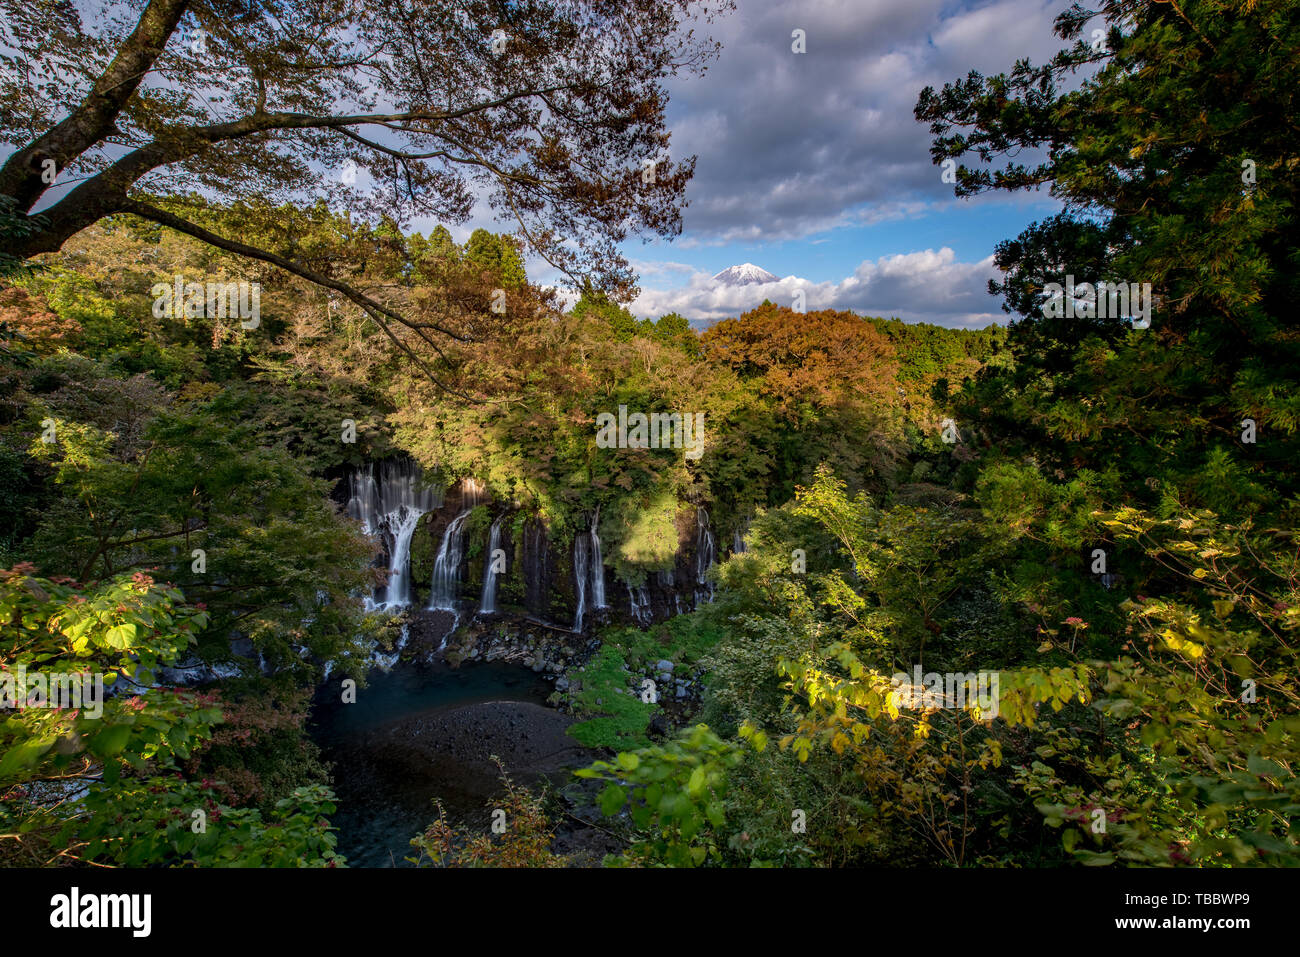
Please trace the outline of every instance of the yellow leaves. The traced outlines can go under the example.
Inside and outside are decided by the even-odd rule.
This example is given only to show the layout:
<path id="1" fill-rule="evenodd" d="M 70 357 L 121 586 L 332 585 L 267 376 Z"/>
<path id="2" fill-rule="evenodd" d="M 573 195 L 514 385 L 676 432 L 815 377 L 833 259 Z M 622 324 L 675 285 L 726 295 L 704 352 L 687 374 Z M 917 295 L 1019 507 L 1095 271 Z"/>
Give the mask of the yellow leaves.
<path id="1" fill-rule="evenodd" d="M 890 694 L 885 696 L 883 702 L 883 712 L 888 715 L 891 720 L 897 720 L 901 713 L 894 695 Z"/>
<path id="2" fill-rule="evenodd" d="M 1160 635 L 1164 640 L 1166 647 L 1175 652 L 1194 660 L 1200 658 L 1204 653 L 1204 647 L 1184 637 L 1171 629 L 1167 629 Z"/>
<path id="3" fill-rule="evenodd" d="M 738 730 L 739 737 L 748 740 L 750 744 L 756 751 L 761 752 L 765 749 L 767 742 L 767 735 L 749 721 L 745 721 Z"/>
<path id="4" fill-rule="evenodd" d="M 990 737 L 986 742 L 979 759 L 979 766 L 983 769 L 990 767 L 1001 767 L 1003 756 L 1003 751 L 1001 743 L 998 739 Z"/>

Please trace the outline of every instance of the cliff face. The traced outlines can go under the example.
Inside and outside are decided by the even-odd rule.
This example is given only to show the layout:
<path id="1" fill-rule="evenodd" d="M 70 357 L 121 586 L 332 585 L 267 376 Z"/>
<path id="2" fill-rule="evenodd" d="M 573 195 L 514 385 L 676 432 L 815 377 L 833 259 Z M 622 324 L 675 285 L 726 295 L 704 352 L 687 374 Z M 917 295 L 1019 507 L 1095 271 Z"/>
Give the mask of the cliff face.
<path id="1" fill-rule="evenodd" d="M 347 511 L 375 535 L 378 548 L 375 564 L 389 572 L 389 585 L 376 591 L 371 603 L 394 612 L 402 608 L 454 611 L 461 625 L 475 617 L 522 616 L 581 633 L 608 622 L 646 625 L 693 609 L 713 597 L 707 571 L 719 558 L 717 537 L 706 508 L 679 501 L 667 531 L 676 533 L 676 548 L 668 567 L 648 568 L 611 555 L 618 543 L 601 542 L 599 513 L 584 515 L 577 528 L 560 540 L 537 514 L 492 501 L 479 484 L 467 479 L 448 489 L 430 488 L 409 467 L 382 463 L 357 469 L 343 480 L 338 497 L 347 502 Z M 673 547 L 667 539 L 664 554 Z"/>

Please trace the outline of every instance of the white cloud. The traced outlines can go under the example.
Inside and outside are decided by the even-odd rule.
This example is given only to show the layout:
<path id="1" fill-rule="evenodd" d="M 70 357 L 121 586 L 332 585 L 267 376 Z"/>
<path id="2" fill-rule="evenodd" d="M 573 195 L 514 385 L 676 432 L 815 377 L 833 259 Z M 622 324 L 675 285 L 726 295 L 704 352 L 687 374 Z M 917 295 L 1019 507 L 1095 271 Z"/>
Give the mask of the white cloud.
<path id="1" fill-rule="evenodd" d="M 746 0 L 739 10 L 717 24 L 723 53 L 705 76 L 669 82 L 673 155 L 698 155 L 696 176 L 688 188 L 684 238 L 697 243 L 791 239 L 882 217 L 881 208 L 936 209 L 952 198 L 952 185 L 944 184 L 929 155 L 930 133 L 912 114 L 921 89 L 965 77 L 972 68 L 988 74 L 1008 70 L 1022 56 L 1041 62 L 1063 45 L 1051 32 L 1052 19 L 1066 4 L 1061 0 L 1001 0 L 956 8 L 949 0 L 829 0 L 811 5 L 784 0 Z M 791 53 L 790 34 L 795 27 L 807 31 L 807 53 Z"/>
<path id="2" fill-rule="evenodd" d="M 1007 319 L 987 292 L 987 282 L 998 275 L 991 256 L 974 263 L 958 262 L 952 249 L 946 247 L 889 256 L 861 263 L 850 275 L 837 282 L 815 282 L 793 275 L 771 283 L 735 286 L 717 284 L 708 273 L 692 270 L 687 286 L 666 290 L 644 289 L 630 309 L 639 316 L 654 318 L 674 310 L 694 322 L 709 323 L 753 309 L 766 299 L 781 305 L 792 305 L 796 290 L 803 290 L 808 311 L 823 309 L 850 310 L 865 314 L 899 318 L 915 322 L 929 322 L 952 327 L 980 327 Z"/>

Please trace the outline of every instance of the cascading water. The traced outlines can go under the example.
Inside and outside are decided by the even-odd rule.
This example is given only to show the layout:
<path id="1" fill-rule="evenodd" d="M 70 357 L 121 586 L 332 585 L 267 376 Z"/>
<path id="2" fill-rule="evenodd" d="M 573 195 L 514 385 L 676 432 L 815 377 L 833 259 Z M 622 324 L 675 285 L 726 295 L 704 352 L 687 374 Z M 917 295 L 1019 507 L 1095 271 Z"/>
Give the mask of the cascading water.
<path id="1" fill-rule="evenodd" d="M 586 610 L 586 597 L 588 582 L 591 574 L 590 561 L 590 543 L 587 537 L 578 534 L 574 541 L 574 564 L 575 598 L 576 608 L 573 628 L 574 632 L 581 632 Z"/>
<path id="2" fill-rule="evenodd" d="M 387 653 L 382 652 L 377 649 L 377 644 L 372 644 L 370 658 L 370 666 L 379 668 L 382 672 L 387 672 L 395 666 L 400 658 L 400 654 L 407 644 L 409 637 L 409 624 L 403 624 L 401 630 L 399 638 L 391 652 Z"/>
<path id="3" fill-rule="evenodd" d="M 429 610 L 456 611 L 455 602 L 458 596 L 463 553 L 465 525 L 474 508 L 479 504 L 482 498 L 482 487 L 472 479 L 465 479 L 462 483 L 461 511 L 447 526 L 436 558 L 432 577 Z"/>
<path id="4" fill-rule="evenodd" d="M 627 586 L 629 595 L 630 613 L 632 618 L 639 623 L 645 624 L 651 620 L 652 612 L 648 588 L 644 585 L 634 587 L 629 584 Z"/>
<path id="5" fill-rule="evenodd" d="M 714 584 L 708 580 L 707 573 L 716 560 L 716 545 L 713 533 L 709 525 L 709 515 L 703 507 L 697 507 L 697 521 L 695 551 L 695 574 L 696 580 L 695 601 L 696 607 L 703 602 L 713 601 L 714 595 Z"/>
<path id="6" fill-rule="evenodd" d="M 593 607 L 597 609 L 603 609 L 608 607 L 605 592 L 605 579 L 600 539 L 598 534 L 599 514 L 598 506 L 592 518 L 590 530 L 591 550 L 591 575 L 592 587 L 591 594 Z"/>
<path id="7" fill-rule="evenodd" d="M 497 572 L 495 554 L 500 547 L 501 533 L 501 526 L 506 517 L 504 513 L 495 519 L 490 528 L 488 548 L 483 580 L 483 588 L 480 606 L 480 614 L 493 614 L 497 611 L 495 604 Z"/>
<path id="8" fill-rule="evenodd" d="M 355 469 L 350 477 L 350 495 L 346 513 L 363 524 L 366 533 L 382 537 L 388 561 L 388 582 L 366 601 L 367 610 L 393 610 L 409 605 L 411 599 L 410 570 L 410 546 L 412 537 L 421 516 L 443 505 L 441 489 L 424 486 L 421 468 L 411 459 L 393 459 Z"/>

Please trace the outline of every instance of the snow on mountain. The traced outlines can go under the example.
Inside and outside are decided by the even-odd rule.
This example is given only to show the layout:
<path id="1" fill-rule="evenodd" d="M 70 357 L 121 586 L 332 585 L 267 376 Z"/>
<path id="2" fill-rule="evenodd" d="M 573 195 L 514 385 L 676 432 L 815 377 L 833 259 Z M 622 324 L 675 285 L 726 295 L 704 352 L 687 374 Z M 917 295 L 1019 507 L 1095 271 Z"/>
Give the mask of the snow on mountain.
<path id="1" fill-rule="evenodd" d="M 739 286 L 775 282 L 779 282 L 779 277 L 751 263 L 746 263 L 730 267 L 715 275 L 713 281 L 732 286 Z"/>

